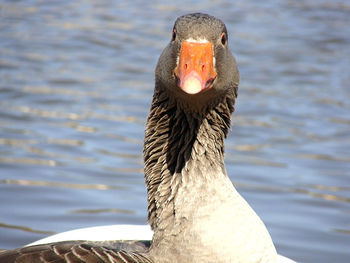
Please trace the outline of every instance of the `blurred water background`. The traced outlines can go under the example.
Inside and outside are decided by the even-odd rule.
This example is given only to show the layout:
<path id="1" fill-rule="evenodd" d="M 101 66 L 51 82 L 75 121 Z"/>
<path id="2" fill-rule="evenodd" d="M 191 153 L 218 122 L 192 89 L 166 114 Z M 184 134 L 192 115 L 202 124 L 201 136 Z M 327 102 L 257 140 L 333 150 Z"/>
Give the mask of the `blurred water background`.
<path id="1" fill-rule="evenodd" d="M 350 1 L 301 0 L 297 1 L 258 0 L 174 1 L 90 1 L 42 0 L 4 1 L 0 2 L 0 249 L 8 249 L 20 246 L 54 233 L 82 227 L 123 223 L 146 224 L 146 194 L 143 175 L 142 148 L 145 121 L 153 92 L 154 70 L 159 54 L 170 40 L 173 23 L 177 16 L 194 11 L 206 12 L 221 18 L 228 27 L 230 48 L 236 56 L 241 74 L 241 83 L 231 132 L 226 142 L 226 162 L 228 173 L 238 189 L 263 219 L 270 231 L 279 252 L 300 262 L 350 262 L 350 9 Z"/>

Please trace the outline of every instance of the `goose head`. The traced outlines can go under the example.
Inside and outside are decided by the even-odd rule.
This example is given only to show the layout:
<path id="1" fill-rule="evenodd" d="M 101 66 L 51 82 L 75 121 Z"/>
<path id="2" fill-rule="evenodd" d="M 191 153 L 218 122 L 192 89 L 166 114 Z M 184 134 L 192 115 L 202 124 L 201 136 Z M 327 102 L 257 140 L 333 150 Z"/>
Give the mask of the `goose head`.
<path id="1" fill-rule="evenodd" d="M 156 81 L 156 91 L 165 93 L 188 110 L 196 111 L 212 107 L 228 93 L 233 93 L 236 98 L 239 81 L 239 75 L 235 60 L 228 46 L 228 33 L 225 25 L 221 20 L 206 14 L 196 13 L 179 17 L 175 22 L 171 35 L 171 39 L 160 56 L 156 69 L 155 79 Z"/>

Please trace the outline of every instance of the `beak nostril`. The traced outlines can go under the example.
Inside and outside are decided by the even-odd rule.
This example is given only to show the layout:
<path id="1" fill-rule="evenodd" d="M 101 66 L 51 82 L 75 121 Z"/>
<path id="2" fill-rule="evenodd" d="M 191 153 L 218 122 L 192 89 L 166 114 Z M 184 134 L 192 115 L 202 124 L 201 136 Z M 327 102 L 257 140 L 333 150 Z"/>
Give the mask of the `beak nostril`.
<path id="1" fill-rule="evenodd" d="M 202 65 L 202 66 L 201 70 L 204 71 L 205 69 L 205 65 Z"/>
<path id="2" fill-rule="evenodd" d="M 188 66 L 187 63 L 185 63 L 184 67 L 186 70 Z"/>

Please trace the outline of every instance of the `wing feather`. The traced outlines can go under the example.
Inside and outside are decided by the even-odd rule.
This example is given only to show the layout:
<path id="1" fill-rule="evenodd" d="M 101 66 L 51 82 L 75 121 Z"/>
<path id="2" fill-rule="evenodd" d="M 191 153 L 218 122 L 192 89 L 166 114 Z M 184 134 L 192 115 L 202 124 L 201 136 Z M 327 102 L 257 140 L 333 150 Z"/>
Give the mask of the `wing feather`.
<path id="1" fill-rule="evenodd" d="M 147 244 L 140 242 L 120 242 L 108 243 L 109 245 L 103 245 L 103 243 L 93 242 L 79 242 L 65 241 L 67 242 L 62 242 L 25 247 L 0 253 L 0 262 L 5 263 L 85 263 L 152 263 L 152 261 L 148 258 L 146 253 L 148 249 Z M 124 250 L 120 248 L 126 248 Z"/>

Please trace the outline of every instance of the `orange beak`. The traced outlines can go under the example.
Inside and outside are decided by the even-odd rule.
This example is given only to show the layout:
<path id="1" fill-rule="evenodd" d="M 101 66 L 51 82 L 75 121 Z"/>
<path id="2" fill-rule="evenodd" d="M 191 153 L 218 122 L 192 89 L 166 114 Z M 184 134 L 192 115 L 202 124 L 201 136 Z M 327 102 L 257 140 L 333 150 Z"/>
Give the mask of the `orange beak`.
<path id="1" fill-rule="evenodd" d="M 178 86 L 184 91 L 189 94 L 195 94 L 200 92 L 206 89 L 210 89 L 217 75 L 213 63 L 213 46 L 210 42 L 204 43 L 191 42 L 187 41 L 183 41 L 181 47 L 178 66 L 174 69 L 174 73 L 178 81 Z"/>

